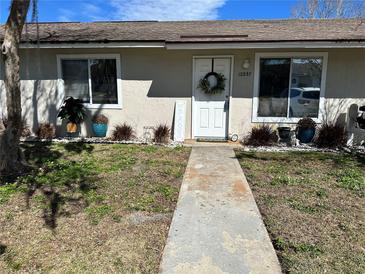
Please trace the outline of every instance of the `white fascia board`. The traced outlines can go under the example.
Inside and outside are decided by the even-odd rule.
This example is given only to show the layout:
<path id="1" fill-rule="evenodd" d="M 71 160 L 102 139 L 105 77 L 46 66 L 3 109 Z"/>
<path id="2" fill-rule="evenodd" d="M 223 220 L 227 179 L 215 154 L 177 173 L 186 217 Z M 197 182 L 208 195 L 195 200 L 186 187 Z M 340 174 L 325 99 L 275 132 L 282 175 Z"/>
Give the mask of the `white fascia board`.
<path id="1" fill-rule="evenodd" d="M 165 48 L 165 43 L 163 42 L 121 42 L 99 43 L 94 43 L 90 42 L 92 43 L 39 43 L 39 45 L 35 43 L 24 43 L 20 44 L 20 48 L 76 48 Z"/>
<path id="2" fill-rule="evenodd" d="M 225 43 L 167 43 L 165 48 L 169 50 L 198 49 L 273 49 L 298 48 L 305 49 L 332 48 L 365 48 L 365 42 L 264 42 L 256 43 L 234 42 L 230 43 Z"/>

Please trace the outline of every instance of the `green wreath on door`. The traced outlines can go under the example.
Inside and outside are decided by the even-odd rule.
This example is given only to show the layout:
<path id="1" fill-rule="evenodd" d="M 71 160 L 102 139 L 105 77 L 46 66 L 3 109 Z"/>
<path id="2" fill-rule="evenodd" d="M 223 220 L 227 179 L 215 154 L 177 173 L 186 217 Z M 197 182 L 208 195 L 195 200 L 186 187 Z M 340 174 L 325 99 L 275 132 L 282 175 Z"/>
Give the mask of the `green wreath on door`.
<path id="1" fill-rule="evenodd" d="M 199 81 L 198 88 L 200 88 L 204 93 L 209 94 L 218 94 L 223 92 L 225 88 L 225 83 L 226 79 L 224 75 L 222 73 L 210 72 L 209 72 Z M 208 78 L 212 76 L 214 76 L 216 79 L 216 85 L 212 87 Z"/>

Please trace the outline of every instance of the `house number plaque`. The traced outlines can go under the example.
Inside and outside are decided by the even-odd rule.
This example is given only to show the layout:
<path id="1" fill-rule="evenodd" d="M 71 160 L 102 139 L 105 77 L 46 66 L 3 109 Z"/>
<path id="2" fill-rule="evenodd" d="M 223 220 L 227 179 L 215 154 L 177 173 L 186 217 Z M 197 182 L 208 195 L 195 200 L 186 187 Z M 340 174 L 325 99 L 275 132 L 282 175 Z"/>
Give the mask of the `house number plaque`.
<path id="1" fill-rule="evenodd" d="M 239 71 L 238 76 L 243 77 L 250 77 L 252 73 L 251 71 L 243 71 L 241 72 L 240 73 Z"/>

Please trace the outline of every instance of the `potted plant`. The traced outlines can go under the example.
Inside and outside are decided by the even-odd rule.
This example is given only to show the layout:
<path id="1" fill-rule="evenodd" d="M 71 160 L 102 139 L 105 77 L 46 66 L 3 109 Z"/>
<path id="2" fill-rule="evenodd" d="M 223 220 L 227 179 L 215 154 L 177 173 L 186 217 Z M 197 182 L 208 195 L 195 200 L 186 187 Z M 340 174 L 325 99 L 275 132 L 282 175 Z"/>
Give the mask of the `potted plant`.
<path id="1" fill-rule="evenodd" d="M 279 136 L 281 141 L 289 141 L 291 136 L 291 128 L 287 126 L 280 126 L 277 128 Z"/>
<path id="2" fill-rule="evenodd" d="M 363 114 L 360 114 L 357 118 L 357 122 L 359 126 L 361 129 L 365 129 L 365 106 L 363 106 L 358 109 L 363 112 L 361 113 Z"/>
<path id="3" fill-rule="evenodd" d="M 297 133 L 297 140 L 298 138 L 301 143 L 308 143 L 312 141 L 314 137 L 315 133 L 316 127 L 317 126 L 313 119 L 307 117 L 299 120 L 296 131 Z"/>
<path id="4" fill-rule="evenodd" d="M 93 116 L 92 121 L 92 128 L 95 136 L 98 137 L 105 137 L 107 132 L 108 126 L 107 127 L 108 122 L 108 118 L 104 115 L 100 114 L 97 114 Z"/>
<path id="5" fill-rule="evenodd" d="M 57 116 L 59 118 L 67 121 L 67 126 L 66 124 L 67 132 L 70 133 L 74 133 L 76 132 L 78 128 L 78 124 L 82 123 L 86 117 L 86 111 L 84 106 L 81 100 L 80 99 L 76 99 L 72 97 L 67 97 L 64 101 Z"/>

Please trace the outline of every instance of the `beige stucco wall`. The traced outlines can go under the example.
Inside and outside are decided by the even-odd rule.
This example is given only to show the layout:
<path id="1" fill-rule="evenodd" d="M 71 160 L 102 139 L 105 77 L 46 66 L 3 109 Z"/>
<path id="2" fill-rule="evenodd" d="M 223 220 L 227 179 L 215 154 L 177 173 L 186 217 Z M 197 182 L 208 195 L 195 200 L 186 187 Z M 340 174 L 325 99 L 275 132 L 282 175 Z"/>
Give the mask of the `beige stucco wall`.
<path id="1" fill-rule="evenodd" d="M 61 95 L 57 89 L 57 54 L 118 53 L 121 57 L 122 87 L 123 109 L 90 109 L 89 117 L 92 113 L 99 112 L 107 115 L 110 119 L 109 130 L 116 124 L 126 122 L 134 127 L 138 136 L 143 136 L 143 127 L 151 127 L 161 123 L 166 123 L 171 126 L 173 121 L 174 105 L 177 99 L 186 100 L 187 105 L 185 138 L 191 138 L 192 56 L 211 55 L 234 55 L 234 61 L 232 95 L 230 104 L 229 123 L 229 133 L 236 133 L 243 137 L 251 127 L 254 68 L 254 57 L 256 52 L 273 52 L 273 50 L 171 50 L 157 49 L 34 49 L 21 51 L 21 68 L 23 113 L 32 129 L 36 130 L 39 122 L 49 121 L 58 125 L 58 132 L 62 135 L 62 127 L 56 117 L 57 112 L 62 101 Z M 355 102 L 365 104 L 365 49 L 341 49 L 317 50 L 309 50 L 316 52 L 324 51 L 328 53 L 328 62 L 326 88 L 327 108 L 335 119 L 345 113 L 349 104 Z M 241 68 L 242 61 L 249 58 L 251 65 L 249 69 L 251 76 L 239 76 L 239 72 L 245 71 Z M 5 111 L 5 93 L 2 80 L 0 83 L 0 115 Z M 88 121 L 82 131 L 82 135 L 91 135 Z M 294 49 L 279 51 L 292 52 L 310 51 Z"/>

